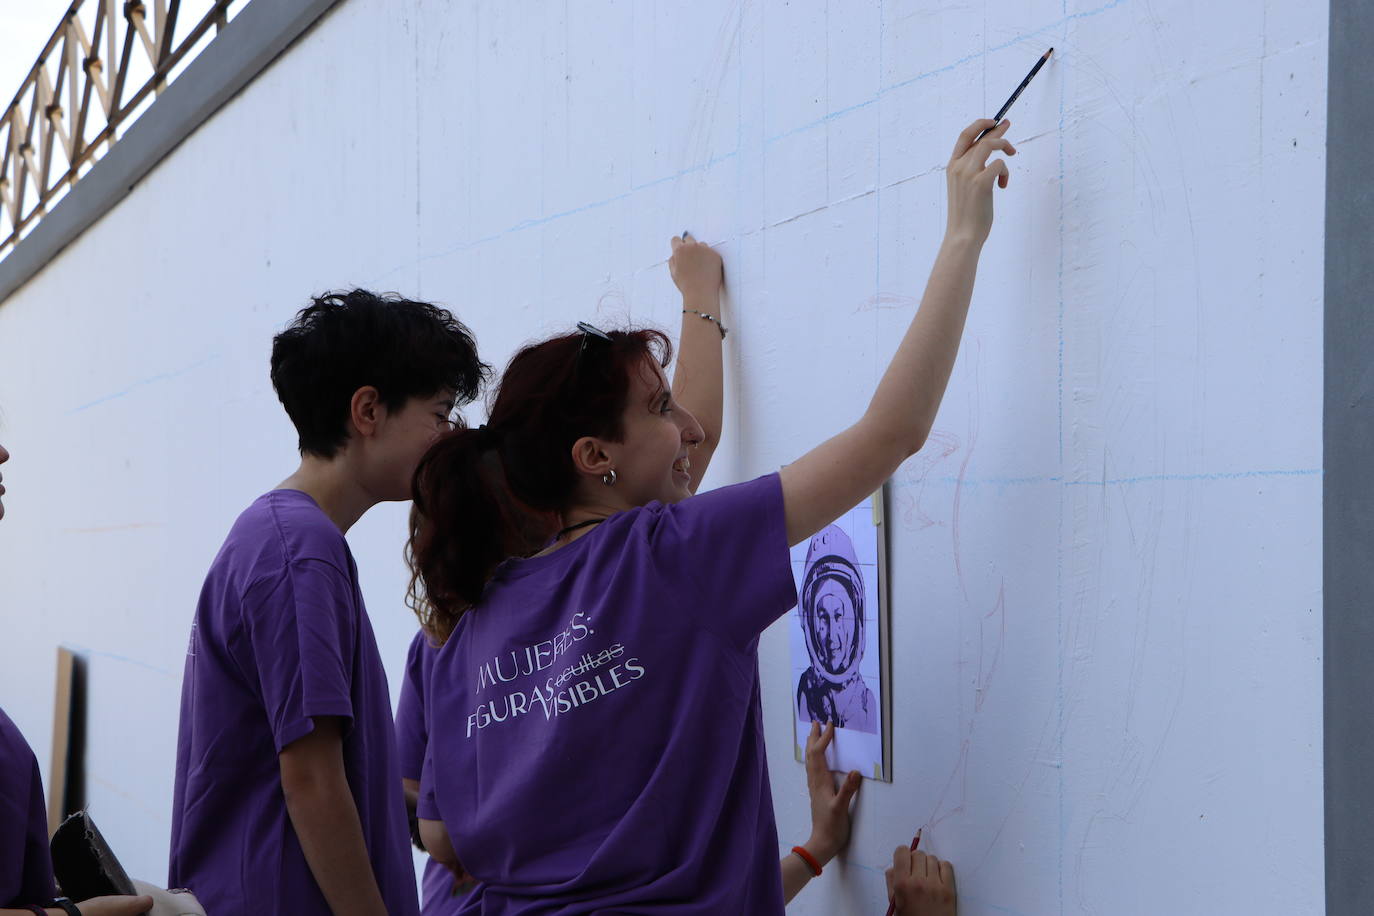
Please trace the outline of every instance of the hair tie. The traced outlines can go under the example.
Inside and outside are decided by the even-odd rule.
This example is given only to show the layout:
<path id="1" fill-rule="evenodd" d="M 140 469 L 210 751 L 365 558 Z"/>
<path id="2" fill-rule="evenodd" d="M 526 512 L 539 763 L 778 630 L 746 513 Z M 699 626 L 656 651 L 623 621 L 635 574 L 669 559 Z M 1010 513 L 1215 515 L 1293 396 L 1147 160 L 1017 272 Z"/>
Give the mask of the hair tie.
<path id="1" fill-rule="evenodd" d="M 478 435 L 478 442 L 479 448 L 491 449 L 496 447 L 496 441 L 498 433 L 496 429 L 484 423 L 475 428 L 475 431 Z"/>

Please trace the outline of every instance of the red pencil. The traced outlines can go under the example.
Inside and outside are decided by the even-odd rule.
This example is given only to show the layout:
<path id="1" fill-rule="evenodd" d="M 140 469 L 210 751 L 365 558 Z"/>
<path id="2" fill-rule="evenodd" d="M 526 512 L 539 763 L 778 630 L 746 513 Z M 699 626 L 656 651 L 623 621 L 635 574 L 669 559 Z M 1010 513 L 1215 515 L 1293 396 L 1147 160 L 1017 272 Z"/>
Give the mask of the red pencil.
<path id="1" fill-rule="evenodd" d="M 914 851 L 918 848 L 922 833 L 923 828 L 918 830 L 910 845 L 910 849 Z M 895 912 L 895 895 L 890 903 L 886 916 L 894 916 Z"/>

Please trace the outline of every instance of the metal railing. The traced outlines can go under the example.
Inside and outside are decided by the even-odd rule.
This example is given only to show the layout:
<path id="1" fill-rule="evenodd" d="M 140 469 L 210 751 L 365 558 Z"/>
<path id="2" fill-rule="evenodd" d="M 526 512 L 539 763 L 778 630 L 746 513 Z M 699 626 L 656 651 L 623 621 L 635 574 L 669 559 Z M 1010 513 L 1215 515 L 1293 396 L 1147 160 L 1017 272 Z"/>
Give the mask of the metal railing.
<path id="1" fill-rule="evenodd" d="M 4 257 L 58 199 L 115 144 L 123 128 L 136 119 L 179 72 L 179 66 L 227 24 L 233 0 L 202 0 L 198 3 L 173 0 L 73 0 L 0 120 L 0 258 Z M 205 10 L 198 20 L 178 35 L 179 20 L 194 6 Z"/>

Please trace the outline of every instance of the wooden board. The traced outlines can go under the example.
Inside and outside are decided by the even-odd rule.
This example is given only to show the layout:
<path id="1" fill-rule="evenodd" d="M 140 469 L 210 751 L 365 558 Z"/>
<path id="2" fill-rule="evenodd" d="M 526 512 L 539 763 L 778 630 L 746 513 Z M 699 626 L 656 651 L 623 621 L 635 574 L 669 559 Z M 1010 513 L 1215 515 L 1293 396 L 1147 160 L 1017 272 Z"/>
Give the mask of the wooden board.
<path id="1" fill-rule="evenodd" d="M 74 745 L 79 743 L 81 698 L 80 659 L 69 649 L 60 646 L 57 650 L 57 661 L 50 775 L 48 790 L 48 830 L 50 836 L 69 813 L 70 794 L 68 787 L 80 768 L 78 759 L 72 767 Z"/>

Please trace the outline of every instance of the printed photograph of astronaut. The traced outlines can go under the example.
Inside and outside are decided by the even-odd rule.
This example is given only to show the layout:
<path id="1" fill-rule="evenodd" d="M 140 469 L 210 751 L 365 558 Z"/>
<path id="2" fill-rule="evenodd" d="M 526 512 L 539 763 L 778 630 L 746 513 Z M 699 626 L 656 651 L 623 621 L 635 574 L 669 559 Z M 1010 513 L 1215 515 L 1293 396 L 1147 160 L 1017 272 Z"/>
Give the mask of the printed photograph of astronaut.
<path id="1" fill-rule="evenodd" d="M 878 493 L 878 511 L 867 501 L 792 550 L 792 563 L 799 603 L 791 615 L 794 737 L 799 759 L 811 721 L 836 723 L 836 737 L 828 753 L 833 770 L 857 769 L 869 778 L 886 779 L 883 708 L 884 643 L 883 609 L 885 564 L 881 558 L 884 542 Z"/>

